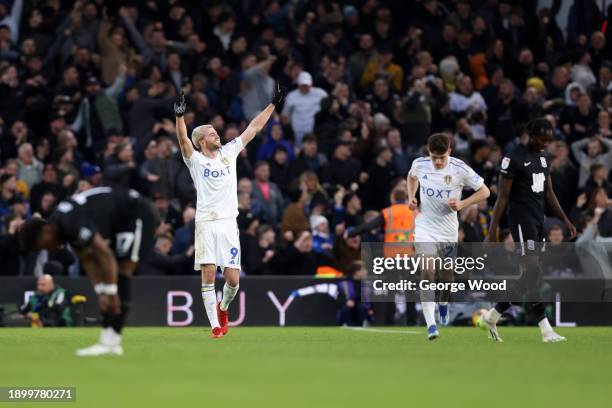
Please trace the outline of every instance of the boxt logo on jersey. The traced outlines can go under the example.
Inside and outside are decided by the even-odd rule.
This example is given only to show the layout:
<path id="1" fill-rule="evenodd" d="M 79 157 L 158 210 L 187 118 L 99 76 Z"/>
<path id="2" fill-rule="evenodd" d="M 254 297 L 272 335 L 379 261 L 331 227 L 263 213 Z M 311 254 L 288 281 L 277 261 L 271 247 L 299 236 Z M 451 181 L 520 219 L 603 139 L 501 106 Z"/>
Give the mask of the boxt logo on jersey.
<path id="1" fill-rule="evenodd" d="M 218 178 L 226 176 L 231 174 L 230 171 L 230 166 L 226 166 L 225 168 L 217 170 L 212 170 L 208 168 L 205 168 L 203 172 L 203 176 L 206 178 L 210 177 L 215 179 Z"/>
<path id="2" fill-rule="evenodd" d="M 442 199 L 450 199 L 452 190 L 448 189 L 441 189 L 422 186 L 421 187 L 421 194 L 425 195 L 429 197 L 437 198 Z"/>

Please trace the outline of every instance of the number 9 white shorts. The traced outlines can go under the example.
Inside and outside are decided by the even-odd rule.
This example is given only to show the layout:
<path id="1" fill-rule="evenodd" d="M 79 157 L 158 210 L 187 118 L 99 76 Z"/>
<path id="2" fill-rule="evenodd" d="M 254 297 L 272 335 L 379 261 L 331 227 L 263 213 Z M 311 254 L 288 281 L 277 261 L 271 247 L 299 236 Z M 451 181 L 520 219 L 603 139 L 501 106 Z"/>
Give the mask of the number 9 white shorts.
<path id="1" fill-rule="evenodd" d="M 213 264 L 222 268 L 228 267 L 229 268 L 241 269 L 239 232 L 236 221 L 237 220 L 228 218 L 211 221 L 196 221 L 195 228 L 195 255 L 194 270 L 200 270 L 202 264 Z"/>

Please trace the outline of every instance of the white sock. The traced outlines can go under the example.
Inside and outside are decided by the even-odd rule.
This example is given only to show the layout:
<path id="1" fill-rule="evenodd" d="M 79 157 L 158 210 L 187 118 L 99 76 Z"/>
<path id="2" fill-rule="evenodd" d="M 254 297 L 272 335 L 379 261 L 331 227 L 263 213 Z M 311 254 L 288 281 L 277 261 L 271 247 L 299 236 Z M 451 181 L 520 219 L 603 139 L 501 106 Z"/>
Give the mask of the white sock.
<path id="1" fill-rule="evenodd" d="M 494 324 L 496 324 L 499 319 L 501 315 L 495 308 L 491 308 L 490 310 L 485 313 L 485 319 L 493 323 Z"/>
<path id="2" fill-rule="evenodd" d="M 223 291 L 223 296 L 222 300 L 220 304 L 220 309 L 224 311 L 226 311 L 237 293 L 239 288 L 239 284 L 238 284 L 234 287 L 230 286 L 227 282 L 224 284 Z"/>
<path id="3" fill-rule="evenodd" d="M 112 346 L 120 345 L 121 343 L 122 338 L 121 334 L 117 333 L 110 327 L 106 328 L 103 328 L 102 331 L 100 339 L 100 343 L 105 345 Z"/>
<path id="4" fill-rule="evenodd" d="M 216 302 L 217 304 L 216 296 L 215 287 L 214 283 L 210 284 L 206 284 L 202 283 L 202 288 L 201 286 L 202 293 L 202 297 L 206 313 L 211 326 L 211 328 L 220 327 L 219 325 L 216 308 Z"/>
<path id="5" fill-rule="evenodd" d="M 436 325 L 435 316 L 435 302 L 421 302 L 424 317 L 425 317 L 427 327 L 429 327 L 433 325 Z"/>
<path id="6" fill-rule="evenodd" d="M 555 332 L 550 324 L 549 320 L 545 317 L 537 324 L 540 328 L 542 336 Z"/>
<path id="7" fill-rule="evenodd" d="M 435 297 L 434 292 L 430 291 L 421 291 L 420 294 L 421 301 L 421 305 L 426 323 L 427 327 L 434 325 L 436 325 L 435 316 L 435 300 L 434 302 Z"/>

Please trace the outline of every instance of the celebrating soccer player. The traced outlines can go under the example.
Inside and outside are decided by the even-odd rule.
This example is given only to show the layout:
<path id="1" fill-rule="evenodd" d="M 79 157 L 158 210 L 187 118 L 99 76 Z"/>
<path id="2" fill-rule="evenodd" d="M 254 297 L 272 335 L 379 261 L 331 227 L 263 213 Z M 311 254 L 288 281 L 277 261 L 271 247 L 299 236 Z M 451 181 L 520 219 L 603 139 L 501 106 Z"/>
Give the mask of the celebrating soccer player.
<path id="1" fill-rule="evenodd" d="M 413 162 L 407 181 L 410 207 L 415 210 L 418 206 L 416 194 L 420 184 L 420 212 L 415 221 L 415 240 L 417 254 L 428 257 L 451 256 L 454 252 L 458 237 L 459 224 L 457 216 L 457 211 L 486 199 L 490 193 L 482 178 L 461 160 L 450 156 L 451 150 L 449 137 L 441 133 L 430 135 L 428 142 L 429 157 L 419 158 Z M 435 318 L 435 300 L 431 292 L 421 290 L 421 303 L 430 341 L 439 336 Z M 448 324 L 449 318 L 448 292 L 440 294 L 438 305 L 440 323 L 444 325 Z M 436 271 L 432 268 L 422 268 L 421 278 L 434 282 Z M 461 200 L 462 190 L 465 185 L 476 192 L 465 199 Z M 444 280 L 452 280 L 452 271 L 438 271 Z"/>
<path id="2" fill-rule="evenodd" d="M 131 298 L 130 280 L 140 260 L 145 259 L 153 245 L 154 234 L 160 222 L 159 216 L 153 204 L 133 190 L 114 190 L 110 187 L 97 187 L 75 195 L 71 198 L 60 202 L 48 221 L 38 218 L 31 219 L 21 227 L 19 234 L 20 245 L 25 251 L 46 249 L 50 251 L 60 249 L 65 243 L 69 243 L 76 252 L 83 267 L 90 278 L 98 295 L 102 317 L 102 330 L 98 343 L 76 351 L 77 356 L 123 355 L 121 332 L 127 316 Z"/>
<path id="3" fill-rule="evenodd" d="M 264 127 L 276 108 L 279 108 L 284 96 L 284 91 L 277 82 L 272 102 L 254 118 L 240 136 L 226 144 L 222 145 L 216 130 L 210 124 L 199 126 L 194 129 L 190 140 L 187 135 L 187 130 L 183 116 L 186 110 L 185 96 L 182 92 L 174 104 L 176 119 L 177 136 L 184 161 L 189 170 L 197 192 L 195 238 L 195 270 L 201 270 L 202 284 L 201 288 L 204 307 L 212 329 L 212 338 L 222 338 L 228 331 L 228 307 L 239 289 L 240 255 L 239 233 L 236 221 L 238 213 L 236 159 L 241 151 Z M 215 287 L 216 267 L 222 267 L 225 280 L 222 301 L 217 305 Z"/>
<path id="4" fill-rule="evenodd" d="M 500 219 L 508 204 L 510 228 L 514 241 L 520 243 L 521 280 L 531 286 L 541 275 L 536 243 L 544 242 L 543 228 L 545 205 L 546 201 L 557 217 L 562 220 L 569 231 L 572 239 L 576 234 L 576 230 L 560 206 L 552 187 L 549 164 L 544 153 L 545 147 L 552 141 L 553 133 L 552 126 L 545 118 L 536 118 L 527 124 L 526 131 L 529 136 L 528 145 L 519 144 L 510 155 L 503 158 L 501 166 L 501 177 L 498 197 L 494 207 L 490 230 L 486 240 L 494 243 L 497 239 L 497 232 Z M 529 305 L 536 316 L 544 342 L 557 342 L 566 340 L 566 338 L 556 333 L 552 328 L 545 314 L 545 305 L 540 302 L 534 302 Z M 481 323 L 487 327 L 493 340 L 501 342 L 502 340 L 498 333 L 496 324 L 502 313 L 511 306 L 510 302 L 499 302 L 481 318 Z M 532 286 L 527 290 L 535 290 Z"/>

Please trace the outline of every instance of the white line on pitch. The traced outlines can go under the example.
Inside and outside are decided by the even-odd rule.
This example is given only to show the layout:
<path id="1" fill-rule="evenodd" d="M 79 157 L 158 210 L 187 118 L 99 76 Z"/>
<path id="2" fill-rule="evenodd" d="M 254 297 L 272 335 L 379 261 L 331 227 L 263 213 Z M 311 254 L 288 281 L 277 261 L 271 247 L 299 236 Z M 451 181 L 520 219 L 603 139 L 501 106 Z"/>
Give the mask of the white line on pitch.
<path id="1" fill-rule="evenodd" d="M 359 331 L 374 332 L 383 333 L 404 334 L 421 334 L 420 332 L 414 331 L 398 330 L 376 329 L 366 328 L 362 327 L 358 327 L 342 326 L 341 328 Z"/>

